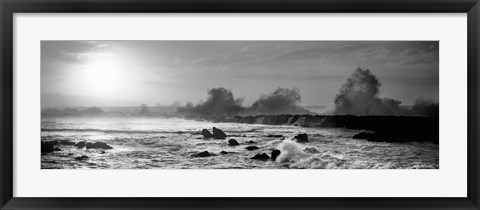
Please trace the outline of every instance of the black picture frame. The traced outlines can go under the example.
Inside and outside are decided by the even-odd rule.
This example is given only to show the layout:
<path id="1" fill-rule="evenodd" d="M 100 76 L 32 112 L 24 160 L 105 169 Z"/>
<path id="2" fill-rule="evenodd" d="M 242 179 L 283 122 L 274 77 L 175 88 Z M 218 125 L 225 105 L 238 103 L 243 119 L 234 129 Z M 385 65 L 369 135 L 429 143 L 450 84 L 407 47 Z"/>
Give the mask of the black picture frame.
<path id="1" fill-rule="evenodd" d="M 478 142 L 479 131 L 478 127 L 479 73 L 479 20 L 480 6 L 477 0 L 316 0 L 174 0 L 56 0 L 1 0 L 1 42 L 2 54 L 0 58 L 1 68 L 1 120 L 2 118 L 0 153 L 1 158 L 0 173 L 0 209 L 479 209 L 479 154 L 480 150 Z M 348 198 L 201 198 L 42 198 L 13 197 L 13 182 L 15 178 L 13 174 L 13 111 L 15 107 L 13 103 L 13 18 L 14 13 L 155 13 L 153 12 L 172 13 L 264 13 L 410 13 L 468 13 L 468 19 L 468 164 L 468 196 L 464 198 Z"/>

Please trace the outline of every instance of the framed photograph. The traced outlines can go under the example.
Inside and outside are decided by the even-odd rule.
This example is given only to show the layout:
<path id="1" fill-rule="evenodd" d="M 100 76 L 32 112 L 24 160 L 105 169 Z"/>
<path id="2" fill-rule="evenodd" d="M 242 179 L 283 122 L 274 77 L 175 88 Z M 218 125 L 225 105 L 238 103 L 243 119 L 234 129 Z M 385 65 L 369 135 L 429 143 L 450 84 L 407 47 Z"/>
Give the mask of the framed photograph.
<path id="1" fill-rule="evenodd" d="M 3 0 L 1 4 L 2 127 L 1 132 L 0 209 L 356 209 L 479 209 L 479 173 L 478 114 L 479 6 L 477 0 L 388 1 L 285 1 L 281 0 L 233 1 L 188 0 L 174 1 L 155 0 L 53 1 L 49 0 L 23 1 Z"/>

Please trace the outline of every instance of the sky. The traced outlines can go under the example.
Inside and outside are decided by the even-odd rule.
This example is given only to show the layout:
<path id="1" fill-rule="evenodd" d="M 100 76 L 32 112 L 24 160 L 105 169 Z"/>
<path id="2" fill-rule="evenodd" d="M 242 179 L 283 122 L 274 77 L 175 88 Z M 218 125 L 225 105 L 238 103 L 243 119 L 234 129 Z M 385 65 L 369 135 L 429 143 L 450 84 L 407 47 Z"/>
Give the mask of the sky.
<path id="1" fill-rule="evenodd" d="M 302 97 L 301 106 L 333 106 L 335 97 L 342 85 L 357 67 L 369 69 L 381 81 L 380 97 L 387 97 L 401 101 L 403 105 L 411 105 L 419 98 L 438 100 L 439 82 L 439 43 L 435 41 L 41 41 L 41 94 L 76 96 L 83 99 L 90 97 L 100 99 L 111 99 L 122 105 L 120 101 L 153 105 L 169 105 L 190 102 L 197 103 L 206 98 L 208 88 L 224 87 L 231 90 L 235 96 L 244 98 L 243 105 L 248 106 L 262 95 L 271 93 L 278 87 L 291 88 L 298 87 Z M 56 99 L 49 97 L 54 105 Z"/>

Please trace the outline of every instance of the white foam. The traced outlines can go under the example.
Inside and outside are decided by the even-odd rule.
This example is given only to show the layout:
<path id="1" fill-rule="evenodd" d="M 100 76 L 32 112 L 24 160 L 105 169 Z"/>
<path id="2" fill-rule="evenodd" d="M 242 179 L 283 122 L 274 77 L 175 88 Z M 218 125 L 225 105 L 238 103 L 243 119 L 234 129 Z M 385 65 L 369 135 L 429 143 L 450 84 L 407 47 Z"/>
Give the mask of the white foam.
<path id="1" fill-rule="evenodd" d="M 287 139 L 278 145 L 278 149 L 282 152 L 281 153 L 277 158 L 276 161 L 280 163 L 286 163 L 294 160 L 300 158 L 307 156 L 308 155 L 301 150 L 303 149 L 301 145 L 290 139 Z"/>

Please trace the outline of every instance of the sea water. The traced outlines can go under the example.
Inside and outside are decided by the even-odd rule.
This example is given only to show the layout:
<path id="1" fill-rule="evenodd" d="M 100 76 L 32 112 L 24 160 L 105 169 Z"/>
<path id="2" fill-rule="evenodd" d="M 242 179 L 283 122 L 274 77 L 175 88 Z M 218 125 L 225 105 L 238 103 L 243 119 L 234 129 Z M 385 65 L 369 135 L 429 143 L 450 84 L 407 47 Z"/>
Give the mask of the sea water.
<path id="1" fill-rule="evenodd" d="M 396 143 L 372 142 L 352 138 L 359 130 L 332 128 L 311 128 L 294 126 L 228 123 L 218 123 L 172 118 L 90 118 L 75 117 L 69 118 L 64 117 L 58 118 L 42 117 L 41 128 L 41 141 L 62 140 L 67 140 L 75 142 L 104 142 L 114 148 L 110 150 L 78 148 L 74 146 L 59 145 L 60 151 L 41 155 L 41 169 L 48 169 L 293 169 L 439 169 L 439 145 L 431 143 Z M 212 126 L 221 129 L 228 135 L 227 139 L 204 139 L 200 132 L 203 128 L 211 130 Z M 270 156 L 272 149 L 279 149 L 281 153 L 276 160 L 263 161 L 250 159 L 257 154 L 265 153 Z M 298 143 L 292 140 L 294 136 L 301 133 L 308 133 L 309 143 Z M 205 151 L 213 155 L 209 157 L 192 157 L 192 155 Z M 240 146 L 229 146 L 228 139 L 234 139 L 240 142 Z M 258 146 L 258 150 L 249 151 L 244 148 L 251 145 Z M 74 159 L 81 156 L 89 156 L 82 160 Z M 229 154 L 219 154 L 224 150 Z M 249 144 L 249 140 L 256 143 Z"/>

